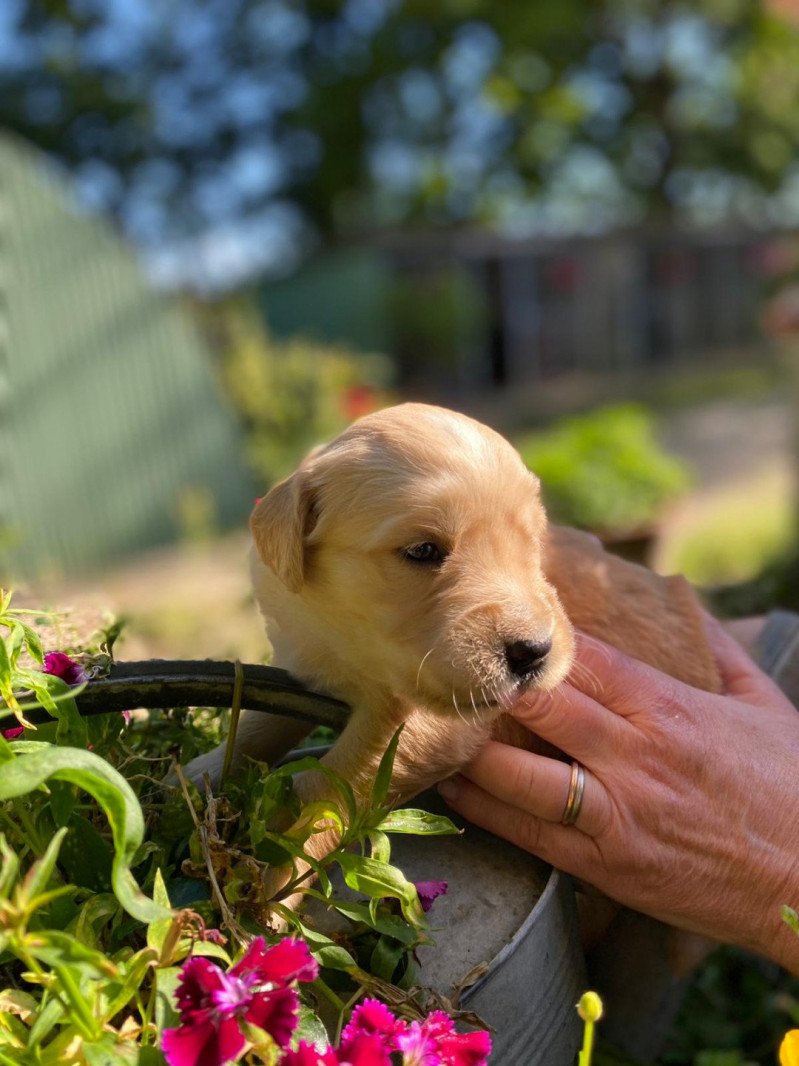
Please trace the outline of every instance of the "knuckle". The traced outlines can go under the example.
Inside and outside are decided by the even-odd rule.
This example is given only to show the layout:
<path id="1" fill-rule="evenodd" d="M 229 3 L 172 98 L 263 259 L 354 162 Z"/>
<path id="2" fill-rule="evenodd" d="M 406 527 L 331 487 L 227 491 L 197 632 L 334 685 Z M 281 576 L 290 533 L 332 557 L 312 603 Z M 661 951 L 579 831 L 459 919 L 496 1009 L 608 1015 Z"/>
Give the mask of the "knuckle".
<path id="1" fill-rule="evenodd" d="M 542 855 L 542 824 L 538 819 L 531 816 L 516 816 L 515 838 L 522 849 L 537 855 Z"/>
<path id="2" fill-rule="evenodd" d="M 515 801 L 523 803 L 527 799 L 536 795 L 540 788 L 538 778 L 532 760 L 523 758 L 517 758 L 510 779 L 511 792 Z"/>
<path id="3" fill-rule="evenodd" d="M 593 808 L 591 812 L 591 835 L 596 839 L 608 839 L 618 835 L 615 830 L 619 820 L 618 812 L 614 807 L 607 792 L 603 789 L 598 791 L 593 803 Z"/>

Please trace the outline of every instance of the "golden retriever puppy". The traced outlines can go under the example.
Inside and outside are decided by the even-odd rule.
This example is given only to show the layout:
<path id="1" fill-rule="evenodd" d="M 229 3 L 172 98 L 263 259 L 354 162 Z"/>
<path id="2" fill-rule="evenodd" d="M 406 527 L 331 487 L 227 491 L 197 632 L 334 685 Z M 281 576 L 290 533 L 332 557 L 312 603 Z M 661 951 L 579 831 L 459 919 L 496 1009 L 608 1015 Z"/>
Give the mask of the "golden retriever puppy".
<path id="1" fill-rule="evenodd" d="M 363 417 L 332 442 L 313 451 L 292 475 L 275 486 L 257 505 L 251 518 L 253 585 L 274 651 L 274 661 L 312 688 L 340 698 L 353 708 L 349 723 L 324 761 L 346 776 L 360 797 L 367 797 L 379 761 L 398 725 L 406 723 L 395 762 L 394 799 L 407 798 L 456 770 L 478 750 L 490 732 L 524 745 L 530 738 L 502 714 L 525 689 L 553 689 L 571 669 L 574 625 L 696 686 L 718 691 L 720 678 L 705 640 L 695 595 L 683 578 L 664 579 L 604 552 L 593 536 L 547 525 L 538 482 L 509 443 L 492 430 L 461 414 L 423 404 L 404 404 Z M 252 713 L 243 716 L 235 751 L 271 760 L 295 743 L 308 726 Z M 196 781 L 206 772 L 217 779 L 221 757 L 218 751 L 195 761 L 188 770 Z M 330 787 L 316 774 L 299 786 L 309 798 Z M 323 835 L 313 840 L 317 855 L 329 844 Z"/>

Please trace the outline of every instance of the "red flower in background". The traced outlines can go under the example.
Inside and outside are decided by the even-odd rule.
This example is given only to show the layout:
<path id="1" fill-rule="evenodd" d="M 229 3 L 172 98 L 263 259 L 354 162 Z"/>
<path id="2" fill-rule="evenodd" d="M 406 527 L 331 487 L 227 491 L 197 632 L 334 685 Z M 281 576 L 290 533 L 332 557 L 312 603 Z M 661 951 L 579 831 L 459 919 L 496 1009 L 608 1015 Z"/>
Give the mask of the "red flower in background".
<path id="1" fill-rule="evenodd" d="M 342 404 L 345 415 L 349 421 L 353 421 L 376 410 L 379 405 L 378 396 L 375 390 L 370 386 L 361 384 L 352 386 L 345 391 L 342 398 Z"/>

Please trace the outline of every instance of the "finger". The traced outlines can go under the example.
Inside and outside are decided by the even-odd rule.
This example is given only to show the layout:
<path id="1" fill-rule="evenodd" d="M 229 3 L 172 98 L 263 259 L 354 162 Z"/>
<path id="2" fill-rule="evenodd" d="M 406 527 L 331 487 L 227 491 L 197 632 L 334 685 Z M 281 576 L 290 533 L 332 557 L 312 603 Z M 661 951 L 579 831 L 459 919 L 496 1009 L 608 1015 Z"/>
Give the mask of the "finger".
<path id="1" fill-rule="evenodd" d="M 620 734 L 626 726 L 610 710 L 571 686 L 567 681 L 550 693 L 528 693 L 521 697 L 510 710 L 511 715 L 533 733 L 570 756 L 590 765 L 599 757 L 617 749 L 624 742 Z"/>
<path id="2" fill-rule="evenodd" d="M 793 712 L 794 709 L 777 685 L 765 675 L 733 636 L 726 631 L 721 623 L 707 612 L 703 612 L 705 631 L 721 674 L 723 692 L 752 705 L 772 709 L 779 709 Z"/>
<path id="3" fill-rule="evenodd" d="M 565 813 L 572 777 L 572 764 L 529 752 L 494 741 L 489 741 L 480 752 L 461 772 L 462 776 L 501 802 L 551 823 L 560 823 Z M 583 832 L 593 836 L 601 832 L 609 817 L 609 800 L 602 784 L 590 771 L 586 770 L 584 787 L 578 816 L 573 824 Z"/>
<path id="4" fill-rule="evenodd" d="M 575 825 L 566 827 L 537 817 L 493 796 L 460 774 L 439 784 L 438 789 L 449 806 L 473 824 L 490 832 L 541 858 L 562 870 L 580 877 L 588 877 L 591 870 L 597 869 L 599 854 L 595 842 Z"/>
<path id="5" fill-rule="evenodd" d="M 567 680 L 551 693 L 531 691 L 523 695 L 510 710 L 513 716 L 533 732 L 565 752 L 590 766 L 596 755 L 617 749 L 624 741 L 626 728 L 625 717 L 636 717 L 649 706 L 656 706 L 663 684 L 670 686 L 677 683 L 615 649 L 581 633 L 576 633 L 576 658 Z"/>
<path id="6" fill-rule="evenodd" d="M 662 701 L 664 685 L 669 689 L 678 684 L 672 677 L 602 641 L 577 631 L 575 660 L 567 679 L 569 684 L 604 707 L 623 717 L 637 716 L 642 709 L 648 706 L 656 706 Z"/>

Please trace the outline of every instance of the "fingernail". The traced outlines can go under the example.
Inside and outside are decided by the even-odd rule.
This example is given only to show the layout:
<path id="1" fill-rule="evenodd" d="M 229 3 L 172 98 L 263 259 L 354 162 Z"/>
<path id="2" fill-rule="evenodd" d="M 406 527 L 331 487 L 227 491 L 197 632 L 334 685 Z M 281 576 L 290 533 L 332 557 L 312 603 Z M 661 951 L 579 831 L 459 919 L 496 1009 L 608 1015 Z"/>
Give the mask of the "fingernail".
<path id="1" fill-rule="evenodd" d="M 446 801 L 455 801 L 461 792 L 460 782 L 458 777 L 451 777 L 440 782 L 437 786 L 437 790 Z"/>

